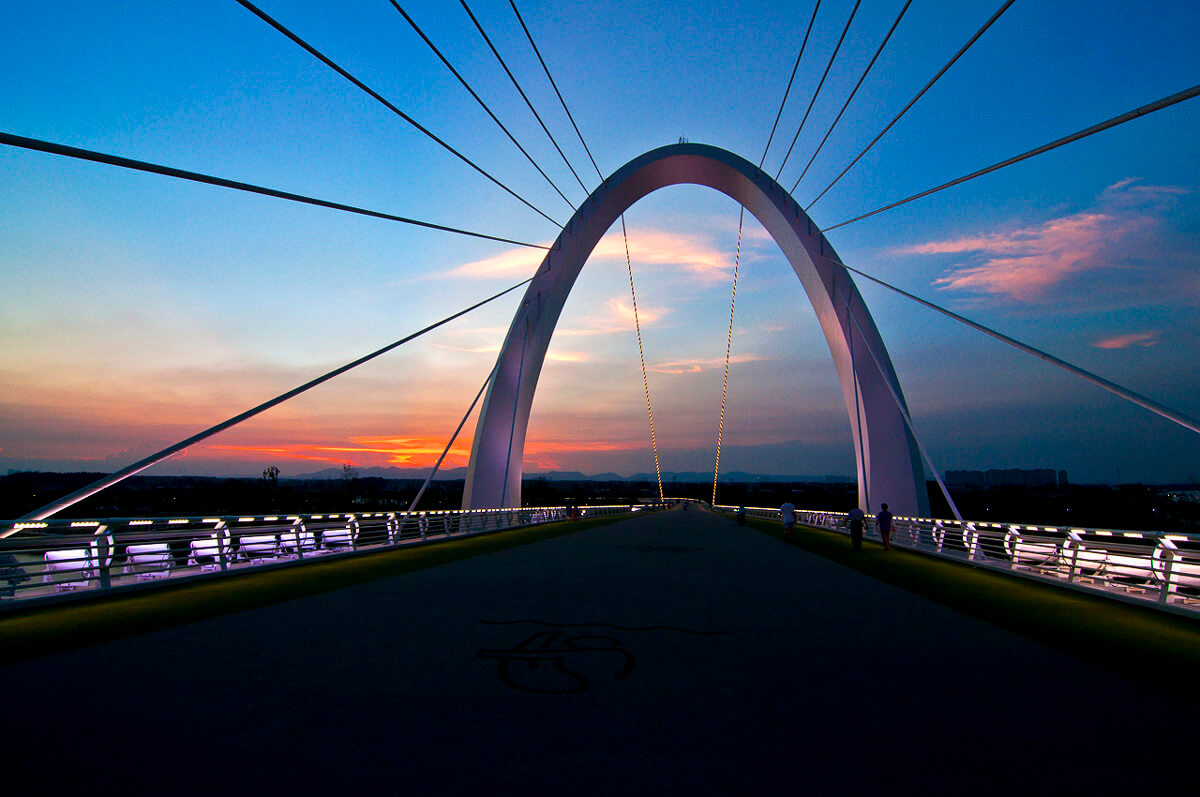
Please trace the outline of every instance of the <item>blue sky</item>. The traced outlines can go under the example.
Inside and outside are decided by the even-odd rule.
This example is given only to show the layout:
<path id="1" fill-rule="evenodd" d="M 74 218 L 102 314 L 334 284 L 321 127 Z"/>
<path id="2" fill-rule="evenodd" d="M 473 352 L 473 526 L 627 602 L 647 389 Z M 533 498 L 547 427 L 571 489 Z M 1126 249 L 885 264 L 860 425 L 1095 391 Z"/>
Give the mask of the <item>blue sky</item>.
<path id="1" fill-rule="evenodd" d="M 123 465 L 482 298 L 532 273 L 536 252 L 5 147 L 0 155 L 0 467 L 99 470 Z M 0 31 L 0 129 L 508 237 L 549 244 L 558 230 L 438 147 L 234 2 L 186 5 L 145 2 L 8 5 Z M 1199 99 L 829 234 L 844 261 L 1193 415 L 1200 416 Z M 1183 89 L 1200 76 L 1197 3 L 1018 2 L 810 213 L 825 227 Z M 524 2 L 519 5 L 603 172 L 681 136 L 759 160 L 813 6 L 809 3 Z M 861 285 L 894 360 L 922 439 L 941 468 L 1055 467 L 1081 481 L 1200 478 L 1196 435 L 871 285 Z M 335 464 L 428 464 L 487 375 L 517 301 L 514 295 L 208 442 L 157 472 L 254 473 L 274 463 L 288 476 Z M 678 186 L 647 197 L 627 214 L 663 469 L 711 468 L 738 213 L 732 201 L 705 189 Z M 748 221 L 743 248 L 722 470 L 851 474 L 854 454 L 828 351 L 796 278 L 760 227 Z M 533 409 L 526 469 L 652 470 L 620 229 L 602 244 L 567 303 Z M 562 223 L 571 211 L 384 0 L 353 4 L 264 0 L 261 7 Z M 804 207 L 993 13 L 1000 2 L 915 2 L 795 194 Z M 456 2 L 407 3 L 405 7 L 574 203 L 585 197 Z M 863 2 L 780 179 L 790 189 L 903 3 Z M 505 1 L 470 3 L 589 188 L 597 180 Z M 824 0 L 765 168 L 775 173 L 854 3 Z M 469 425 L 450 462 L 465 463 Z"/>

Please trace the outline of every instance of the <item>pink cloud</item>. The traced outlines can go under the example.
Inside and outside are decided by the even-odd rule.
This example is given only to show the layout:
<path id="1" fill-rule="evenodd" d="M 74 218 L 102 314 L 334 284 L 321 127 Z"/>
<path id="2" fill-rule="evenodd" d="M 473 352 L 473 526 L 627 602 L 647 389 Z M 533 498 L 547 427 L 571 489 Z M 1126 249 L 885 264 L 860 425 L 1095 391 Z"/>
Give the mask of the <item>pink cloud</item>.
<path id="1" fill-rule="evenodd" d="M 1108 186 L 1101 194 L 1094 208 L 1032 225 L 998 232 L 928 242 L 902 249 L 903 254 L 936 255 L 964 255 L 971 261 L 953 267 L 933 284 L 947 290 L 969 290 L 1025 301 L 1041 300 L 1054 288 L 1076 275 L 1091 271 L 1125 268 L 1136 256 L 1138 243 L 1160 226 L 1161 212 L 1172 199 L 1191 192 L 1187 188 L 1145 185 L 1133 177 Z"/>
<path id="2" fill-rule="evenodd" d="M 1133 333 L 1111 336 L 1098 341 L 1092 345 L 1098 348 L 1105 349 L 1122 349 L 1135 346 L 1140 347 L 1151 347 L 1157 345 L 1159 332 L 1155 331 L 1149 332 Z"/>

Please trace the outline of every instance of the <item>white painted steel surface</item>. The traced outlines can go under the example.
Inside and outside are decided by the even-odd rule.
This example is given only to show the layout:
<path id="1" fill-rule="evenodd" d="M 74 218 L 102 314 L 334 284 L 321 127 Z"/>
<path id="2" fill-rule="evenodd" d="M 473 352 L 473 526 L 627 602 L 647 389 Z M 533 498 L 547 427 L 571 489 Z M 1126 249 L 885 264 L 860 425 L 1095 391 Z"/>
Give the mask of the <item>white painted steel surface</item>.
<path id="1" fill-rule="evenodd" d="M 696 184 L 718 190 L 743 205 L 772 236 L 795 271 L 813 307 L 833 357 L 848 413 L 856 456 L 860 506 L 870 509 L 885 499 L 897 513 L 917 515 L 929 513 L 922 458 L 894 395 L 903 403 L 903 393 L 881 337 L 852 278 L 820 230 L 780 185 L 745 159 L 713 146 L 684 143 L 663 147 L 639 156 L 615 172 L 581 205 L 542 262 L 509 329 L 477 425 L 463 498 L 463 509 L 520 506 L 526 430 L 536 387 L 549 343 L 566 298 L 596 244 L 623 212 L 648 193 L 673 185 Z"/>

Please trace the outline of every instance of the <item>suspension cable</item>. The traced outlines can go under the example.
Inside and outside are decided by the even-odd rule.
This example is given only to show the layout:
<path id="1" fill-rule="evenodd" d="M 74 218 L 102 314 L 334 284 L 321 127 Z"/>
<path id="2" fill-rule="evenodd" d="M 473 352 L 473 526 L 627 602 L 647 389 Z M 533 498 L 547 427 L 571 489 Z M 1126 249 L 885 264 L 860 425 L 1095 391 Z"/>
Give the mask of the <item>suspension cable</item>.
<path id="1" fill-rule="evenodd" d="M 761 159 L 758 168 L 761 169 L 777 128 L 779 122 L 805 49 L 820 5 L 820 0 L 816 1 L 800 50 L 796 59 L 774 123 Z"/>
<path id="2" fill-rule="evenodd" d="M 869 274 L 826 255 L 826 259 L 906 298 L 944 315 L 953 320 L 988 335 L 1025 353 L 1030 354 L 1146 409 L 1189 430 L 1200 434 L 1200 421 L 1170 408 L 1162 404 L 1061 359 L 919 297 Z"/>
<path id="3" fill-rule="evenodd" d="M 432 41 L 405 10 L 400 6 L 397 0 L 390 0 L 391 4 L 402 16 L 425 43 L 500 128 L 510 140 L 566 203 L 575 211 L 576 207 L 539 165 L 502 122 L 435 45 Z"/>
<path id="4" fill-rule="evenodd" d="M 914 441 L 930 469 L 941 491 L 956 519 L 961 523 L 963 518 L 949 492 L 937 467 L 917 434 L 909 412 L 896 389 L 886 377 L 882 364 L 857 318 L 852 314 L 848 299 L 845 304 L 847 315 L 859 332 L 859 339 L 864 345 L 874 361 L 882 379 Z"/>
<path id="5" fill-rule="evenodd" d="M 824 229 L 822 233 L 856 222 L 924 197 L 1044 153 L 1062 146 L 1125 123 L 1142 116 L 1155 112 L 1200 95 L 1200 84 L 1191 88 L 1127 112 L 1100 123 L 964 176 L 850 219 Z"/>
<path id="6" fill-rule="evenodd" d="M 446 232 L 526 247 L 546 250 L 550 247 L 437 224 L 396 215 L 218 177 L 51 142 L 0 132 L 0 144 L 109 165 L 263 195 L 272 197 Z"/>
<path id="7" fill-rule="evenodd" d="M 731 302 L 729 327 L 727 341 L 727 348 L 724 365 L 724 371 L 720 417 L 718 429 L 712 496 L 712 505 L 716 505 L 717 484 L 718 480 L 724 420 L 725 416 L 734 319 L 734 314 L 740 258 L 740 252 L 745 206 L 739 212 L 739 223 Z"/>
<path id="8" fill-rule="evenodd" d="M 42 520 L 164 460 L 189 447 L 261 413 L 333 378 L 376 358 L 501 297 L 532 281 L 533 276 L 506 289 L 347 364 L 339 367 L 248 410 L 219 423 L 201 432 L 121 469 L 38 509 L 24 516 L 20 520 Z M 14 533 L 13 529 L 0 534 L 0 540 Z"/>
<path id="9" fill-rule="evenodd" d="M 598 176 L 603 180 L 603 176 L 574 119 L 535 42 L 531 34 L 513 0 L 508 0 L 533 50 L 573 127 Z"/>
<path id="10" fill-rule="evenodd" d="M 974 35 L 949 61 L 883 129 L 834 179 L 829 185 L 808 204 L 808 210 L 827 193 L 899 120 L 953 65 L 1008 9 L 1016 0 L 1006 0 L 1003 4 L 993 15 Z"/>
<path id="11" fill-rule="evenodd" d="M 794 193 L 796 188 L 807 172 L 844 114 L 850 103 L 865 80 L 911 4 L 913 0 L 907 0 L 856 84 L 823 138 L 789 192 Z"/>
<path id="12" fill-rule="evenodd" d="M 625 248 L 635 323 L 641 367 L 648 413 L 653 455 L 660 500 L 664 500 L 661 472 L 657 447 L 652 408 L 642 338 L 640 330 L 640 323 L 633 277 L 628 239 L 626 233 L 624 217 L 622 213 L 621 218 L 622 231 L 625 241 Z"/>
<path id="13" fill-rule="evenodd" d="M 779 168 L 776 175 L 777 180 L 788 160 L 827 77 L 842 45 L 862 0 L 857 0 L 851 12 L 816 89 L 812 95 L 807 109 Z"/>
<path id="14" fill-rule="evenodd" d="M 561 229 L 563 225 L 531 203 L 404 112 L 301 38 L 289 29 L 247 0 L 235 0 L 240 4 L 364 92 L 483 176 L 522 203 Z"/>
<path id="15" fill-rule="evenodd" d="M 499 366 L 499 358 L 486 378 L 448 442 L 433 466 L 429 475 L 413 499 L 405 512 L 402 524 L 406 522 L 427 489 L 465 424 L 485 390 L 492 381 Z"/>
<path id="16" fill-rule="evenodd" d="M 647 408 L 655 469 L 660 499 L 664 496 L 662 482 L 660 463 L 658 454 L 651 399 L 645 362 L 643 341 L 640 330 L 640 322 L 626 225 L 623 212 L 620 218 L 626 256 L 640 360 Z M 527 38 L 573 127 L 593 166 L 602 181 L 604 178 L 545 62 L 531 34 L 513 0 L 510 0 L 510 4 Z"/>
<path id="17" fill-rule="evenodd" d="M 549 130 L 539 114 L 476 17 L 467 4 L 465 0 L 460 0 L 461 4 L 482 37 L 540 125 L 580 186 L 584 191 L 590 193 L 564 153 L 553 135 Z"/>

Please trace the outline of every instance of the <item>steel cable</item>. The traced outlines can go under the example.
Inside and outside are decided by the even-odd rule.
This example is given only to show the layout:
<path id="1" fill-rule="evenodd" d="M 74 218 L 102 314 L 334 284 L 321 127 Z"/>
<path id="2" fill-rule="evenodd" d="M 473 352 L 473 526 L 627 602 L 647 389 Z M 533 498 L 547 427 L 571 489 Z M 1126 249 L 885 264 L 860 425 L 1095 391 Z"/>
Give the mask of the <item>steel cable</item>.
<path id="1" fill-rule="evenodd" d="M 739 223 L 732 292 L 726 356 L 725 356 L 721 406 L 717 438 L 712 495 L 712 504 L 716 505 L 716 499 L 724 420 L 725 416 L 734 319 L 734 314 L 740 259 L 740 250 L 742 238 L 742 229 L 744 217 L 744 206 L 739 213 Z"/>
<path id="2" fill-rule="evenodd" d="M 1148 114 L 1161 110 L 1200 95 L 1200 84 L 1149 104 L 1145 105 L 1013 157 L 932 188 L 823 229 L 823 233 L 870 217 L 910 202 L 990 173 L 1119 125 Z"/>
<path id="3" fill-rule="evenodd" d="M 884 128 L 834 179 L 829 185 L 808 204 L 807 209 L 811 210 L 812 206 L 824 196 L 891 128 L 953 65 L 1008 9 L 1016 0 L 1007 0 L 992 16 L 950 60 Z"/>
<path id="4" fill-rule="evenodd" d="M 804 52 L 820 5 L 820 0 L 817 0 L 815 5 L 798 54 L 774 123 L 761 159 L 758 168 L 761 169 L 777 128 L 779 122 Z"/>
<path id="5" fill-rule="evenodd" d="M 631 263 L 630 252 L 623 213 L 620 218 L 624 239 L 634 316 L 643 381 L 649 419 L 650 432 L 655 469 L 660 498 L 663 501 L 663 493 L 662 480 L 654 424 L 647 372 L 645 361 L 642 336 L 640 330 L 640 322 Z"/>
<path id="6" fill-rule="evenodd" d="M 811 111 L 842 45 L 858 9 L 861 4 L 861 0 L 857 0 L 852 10 L 815 91 L 810 99 L 809 105 L 795 134 L 775 177 L 777 180 L 788 160 Z"/>
<path id="7" fill-rule="evenodd" d="M 397 107 L 301 38 L 289 29 L 247 0 L 235 0 L 240 4 L 364 92 L 497 186 L 540 215 L 561 229 L 563 225 L 531 203 Z"/>
<path id="8" fill-rule="evenodd" d="M 252 193 L 431 229 L 531 248 L 546 249 L 550 247 L 437 224 L 377 211 L 223 178 L 56 143 L 0 132 L 0 144 L 99 163 Z"/>
<path id="9" fill-rule="evenodd" d="M 637 306 L 636 295 L 626 225 L 623 212 L 620 219 L 627 261 L 635 323 L 645 395 L 647 406 L 653 455 L 660 499 L 663 498 L 662 480 L 654 426 L 652 405 L 645 362 L 643 341 L 640 330 L 640 319 Z M 514 1 L 510 0 L 510 4 L 529 42 L 588 156 L 600 180 L 604 178 L 569 109 Z"/>
<path id="10" fill-rule="evenodd" d="M 517 90 L 566 165 L 582 189 L 588 193 L 587 188 L 566 156 L 528 97 L 487 34 L 465 1 L 460 0 L 463 7 L 478 31 Z"/>
<path id="11" fill-rule="evenodd" d="M 507 294 L 532 281 L 533 276 L 508 288 L 353 361 L 337 368 L 252 408 L 121 469 L 38 509 L 23 516 L 20 520 L 42 520 L 170 457 L 189 447 L 238 424 L 346 372 L 397 348 Z M 1 540 L 8 535 L 11 531 L 0 535 Z"/>
<path id="12" fill-rule="evenodd" d="M 566 203 L 575 211 L 576 207 L 546 173 L 477 93 L 404 9 L 399 4 L 396 0 L 390 0 L 391 4 L 397 10 L 429 48 L 455 77 L 517 148 Z"/>
<path id="13" fill-rule="evenodd" d="M 907 0 L 902 8 L 891 27 L 865 69 L 854 88 L 851 92 L 823 138 L 789 192 L 794 193 L 796 188 L 807 172 L 844 114 L 850 103 L 865 80 L 911 4 L 913 0 Z"/>
<path id="14" fill-rule="evenodd" d="M 573 117 L 532 36 L 513 0 L 509 1 L 514 13 L 549 81 L 582 145 L 598 176 L 603 181 L 603 176 Z"/>
<path id="15" fill-rule="evenodd" d="M 964 325 L 984 333 L 1025 353 L 1030 354 L 1146 409 L 1189 430 L 1200 434 L 1200 421 L 1170 408 L 1162 404 L 1061 359 L 919 297 L 856 268 L 850 266 L 826 255 L 827 259 L 847 270 Z"/>

